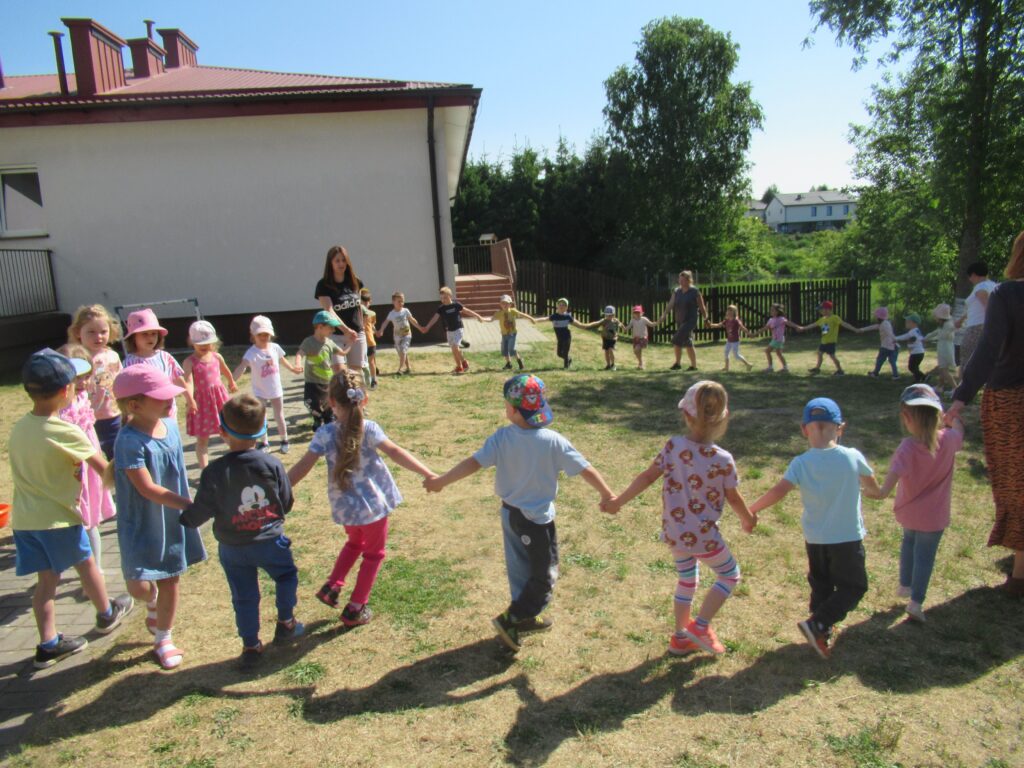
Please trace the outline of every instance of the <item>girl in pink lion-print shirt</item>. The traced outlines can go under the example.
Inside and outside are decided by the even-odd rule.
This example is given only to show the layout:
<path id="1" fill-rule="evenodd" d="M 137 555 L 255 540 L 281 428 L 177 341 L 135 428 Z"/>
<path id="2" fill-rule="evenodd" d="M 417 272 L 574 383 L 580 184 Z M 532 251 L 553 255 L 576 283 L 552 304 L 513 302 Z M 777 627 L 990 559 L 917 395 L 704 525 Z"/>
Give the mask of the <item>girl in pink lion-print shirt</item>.
<path id="1" fill-rule="evenodd" d="M 672 550 L 678 577 L 674 601 L 676 626 L 668 647 L 669 654 L 682 655 L 701 649 L 720 655 L 725 649 L 710 626 L 711 620 L 738 584 L 740 577 L 739 566 L 721 535 L 718 522 L 726 501 L 735 510 L 745 531 L 752 532 L 755 522 L 737 488 L 738 480 L 733 456 L 713 443 L 724 434 L 728 421 L 727 393 L 717 382 L 699 381 L 689 388 L 679 405 L 688 434 L 670 438 L 648 468 L 637 476 L 623 493 L 602 505 L 605 511 L 616 512 L 659 478 L 663 478 L 662 538 Z M 705 598 L 696 619 L 691 619 L 691 608 L 698 581 L 700 561 L 717 573 L 716 582 Z"/>

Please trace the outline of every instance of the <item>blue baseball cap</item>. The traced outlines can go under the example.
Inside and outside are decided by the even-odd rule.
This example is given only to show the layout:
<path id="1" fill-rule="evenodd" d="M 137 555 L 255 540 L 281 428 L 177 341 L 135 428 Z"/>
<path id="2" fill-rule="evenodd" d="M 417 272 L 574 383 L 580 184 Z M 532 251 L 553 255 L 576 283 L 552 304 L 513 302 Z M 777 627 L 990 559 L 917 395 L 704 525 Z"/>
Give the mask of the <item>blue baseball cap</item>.
<path id="1" fill-rule="evenodd" d="M 340 327 L 341 323 L 333 314 L 325 310 L 320 310 L 315 315 L 313 319 L 313 325 L 327 324 L 333 327 Z"/>
<path id="2" fill-rule="evenodd" d="M 836 424 L 842 424 L 843 420 L 840 408 L 836 402 L 829 398 L 820 397 L 810 400 L 806 405 L 803 411 L 802 423 L 807 424 L 813 422 L 828 422 Z"/>
<path id="3" fill-rule="evenodd" d="M 71 383 L 78 377 L 91 371 L 92 367 L 90 363 L 81 359 L 67 357 L 50 348 L 46 348 L 31 355 L 22 368 L 22 383 L 25 389 L 31 393 L 42 394 L 54 393 Z"/>

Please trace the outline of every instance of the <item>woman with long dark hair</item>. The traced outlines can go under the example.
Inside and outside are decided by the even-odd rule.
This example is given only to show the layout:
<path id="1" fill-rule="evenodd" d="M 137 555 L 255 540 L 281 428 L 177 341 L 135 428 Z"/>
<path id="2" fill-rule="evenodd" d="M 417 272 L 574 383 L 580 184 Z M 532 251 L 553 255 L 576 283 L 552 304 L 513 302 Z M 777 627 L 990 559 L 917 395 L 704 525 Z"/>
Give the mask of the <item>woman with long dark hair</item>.
<path id="1" fill-rule="evenodd" d="M 341 323 L 338 330 L 346 336 L 347 341 L 351 348 L 347 354 L 347 368 L 359 372 L 366 357 L 366 348 L 360 290 L 364 286 L 358 278 L 346 247 L 334 244 L 327 252 L 323 276 L 316 284 L 315 297 L 322 308 L 336 316 Z"/>

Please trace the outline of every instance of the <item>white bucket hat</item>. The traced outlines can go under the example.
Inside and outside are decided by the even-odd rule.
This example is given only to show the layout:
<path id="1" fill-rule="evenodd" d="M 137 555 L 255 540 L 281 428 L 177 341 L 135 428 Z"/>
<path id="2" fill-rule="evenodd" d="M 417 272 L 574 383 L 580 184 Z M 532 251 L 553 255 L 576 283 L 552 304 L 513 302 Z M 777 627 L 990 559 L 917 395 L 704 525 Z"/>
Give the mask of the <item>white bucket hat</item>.
<path id="1" fill-rule="evenodd" d="M 250 333 L 254 336 L 263 333 L 268 333 L 272 336 L 276 336 L 272 322 L 268 317 L 261 315 L 257 315 L 252 320 L 250 324 Z"/>
<path id="2" fill-rule="evenodd" d="M 189 337 L 190 341 L 194 346 L 214 344 L 219 341 L 215 330 L 211 323 L 201 320 L 191 324 L 189 328 Z"/>

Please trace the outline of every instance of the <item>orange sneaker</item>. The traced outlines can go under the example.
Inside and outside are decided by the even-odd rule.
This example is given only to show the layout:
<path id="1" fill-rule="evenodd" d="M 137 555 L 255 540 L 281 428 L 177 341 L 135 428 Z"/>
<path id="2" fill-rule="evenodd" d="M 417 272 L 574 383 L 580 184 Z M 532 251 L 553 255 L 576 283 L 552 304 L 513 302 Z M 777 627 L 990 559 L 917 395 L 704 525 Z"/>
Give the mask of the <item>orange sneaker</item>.
<path id="1" fill-rule="evenodd" d="M 698 646 L 707 651 L 714 654 L 723 654 L 726 650 L 724 646 L 718 639 L 714 631 L 710 625 L 703 629 L 699 628 L 695 620 L 691 620 L 684 630 L 688 638 Z"/>
<path id="2" fill-rule="evenodd" d="M 700 650 L 700 647 L 686 637 L 680 639 L 675 634 L 671 634 L 668 649 L 668 653 L 675 656 L 683 656 L 694 652 Z"/>

